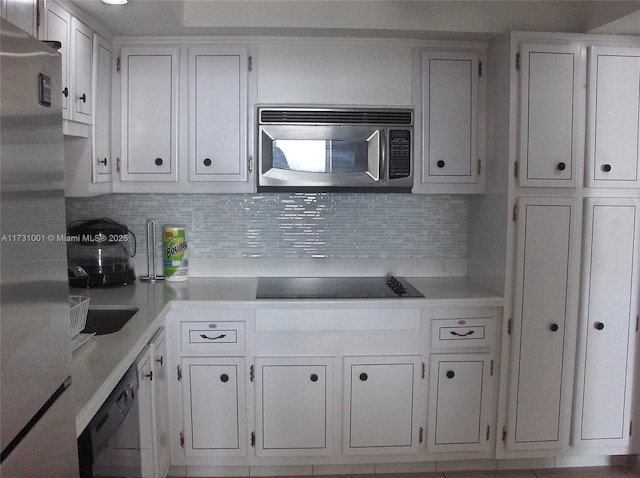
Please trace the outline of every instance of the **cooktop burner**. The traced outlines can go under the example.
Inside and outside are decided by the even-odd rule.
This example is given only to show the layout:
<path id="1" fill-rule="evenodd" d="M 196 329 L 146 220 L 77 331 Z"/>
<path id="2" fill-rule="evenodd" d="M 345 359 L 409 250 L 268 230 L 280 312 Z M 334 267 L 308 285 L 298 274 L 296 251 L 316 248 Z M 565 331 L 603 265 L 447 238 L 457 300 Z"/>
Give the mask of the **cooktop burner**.
<path id="1" fill-rule="evenodd" d="M 359 298 L 420 298 L 424 296 L 404 278 L 388 277 L 321 277 L 317 278 L 303 277 L 273 277 L 259 278 L 256 299 L 323 299 L 342 298 L 346 299 Z"/>

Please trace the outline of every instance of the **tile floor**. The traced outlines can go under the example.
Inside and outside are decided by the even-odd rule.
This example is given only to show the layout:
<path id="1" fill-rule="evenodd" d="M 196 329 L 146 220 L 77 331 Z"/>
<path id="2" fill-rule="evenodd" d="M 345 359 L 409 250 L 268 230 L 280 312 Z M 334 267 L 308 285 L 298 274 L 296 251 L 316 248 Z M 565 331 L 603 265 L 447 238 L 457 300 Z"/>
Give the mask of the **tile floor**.
<path id="1" fill-rule="evenodd" d="M 597 467 L 595 468 L 565 468 L 501 471 L 468 471 L 446 472 L 439 472 L 415 476 L 414 478 L 633 478 L 638 478 L 640 475 L 631 470 L 619 467 Z"/>
<path id="2" fill-rule="evenodd" d="M 591 467 L 589 468 L 565 468 L 518 470 L 490 471 L 455 471 L 420 473 L 380 474 L 371 475 L 367 474 L 349 475 L 326 475 L 321 478 L 636 478 L 640 477 L 640 472 L 633 471 L 622 467 Z M 269 477 L 272 478 L 310 478 L 308 477 Z"/>
<path id="3" fill-rule="evenodd" d="M 601 467 L 603 468 L 587 468 L 528 470 L 500 471 L 456 471 L 421 473 L 394 474 L 358 475 L 343 475 L 327 477 L 322 478 L 636 478 L 640 475 L 636 474 L 630 470 L 621 468 Z"/>

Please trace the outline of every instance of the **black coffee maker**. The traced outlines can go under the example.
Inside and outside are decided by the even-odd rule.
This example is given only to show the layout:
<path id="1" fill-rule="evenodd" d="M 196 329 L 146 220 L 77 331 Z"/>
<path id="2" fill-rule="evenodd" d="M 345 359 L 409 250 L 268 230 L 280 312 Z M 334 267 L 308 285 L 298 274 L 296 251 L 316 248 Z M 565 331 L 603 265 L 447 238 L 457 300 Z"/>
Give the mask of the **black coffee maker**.
<path id="1" fill-rule="evenodd" d="M 136 240 L 135 235 L 128 227 L 109 218 L 100 218 L 96 219 L 75 221 L 68 224 L 67 235 L 67 246 L 70 287 L 93 287 L 123 285 L 129 284 L 135 281 L 135 271 L 129 259 L 136 254 Z"/>

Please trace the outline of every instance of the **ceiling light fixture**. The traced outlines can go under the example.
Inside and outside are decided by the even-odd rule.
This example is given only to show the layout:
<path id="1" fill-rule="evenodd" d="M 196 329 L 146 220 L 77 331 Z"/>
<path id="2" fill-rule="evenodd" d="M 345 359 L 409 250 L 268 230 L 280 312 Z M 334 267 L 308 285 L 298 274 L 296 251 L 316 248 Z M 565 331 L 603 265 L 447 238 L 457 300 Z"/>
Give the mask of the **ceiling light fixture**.
<path id="1" fill-rule="evenodd" d="M 102 0 L 103 3 L 111 5 L 123 5 L 128 3 L 128 0 Z"/>

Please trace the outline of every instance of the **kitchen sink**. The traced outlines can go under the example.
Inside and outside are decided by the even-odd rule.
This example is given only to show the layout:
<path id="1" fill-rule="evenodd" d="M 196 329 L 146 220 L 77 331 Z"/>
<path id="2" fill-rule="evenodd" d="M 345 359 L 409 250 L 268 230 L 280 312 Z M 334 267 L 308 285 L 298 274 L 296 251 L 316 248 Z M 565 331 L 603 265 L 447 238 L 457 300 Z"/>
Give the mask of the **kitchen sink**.
<path id="1" fill-rule="evenodd" d="M 86 325 L 81 333 L 94 333 L 97 335 L 104 335 L 114 333 L 120 330 L 137 312 L 139 308 L 131 307 L 122 307 L 116 306 L 110 307 L 90 307 L 88 311 Z"/>

